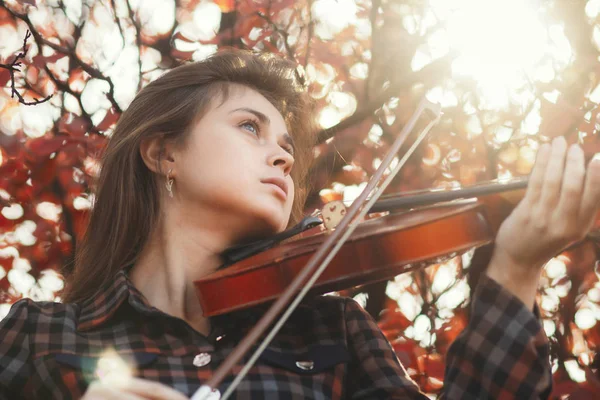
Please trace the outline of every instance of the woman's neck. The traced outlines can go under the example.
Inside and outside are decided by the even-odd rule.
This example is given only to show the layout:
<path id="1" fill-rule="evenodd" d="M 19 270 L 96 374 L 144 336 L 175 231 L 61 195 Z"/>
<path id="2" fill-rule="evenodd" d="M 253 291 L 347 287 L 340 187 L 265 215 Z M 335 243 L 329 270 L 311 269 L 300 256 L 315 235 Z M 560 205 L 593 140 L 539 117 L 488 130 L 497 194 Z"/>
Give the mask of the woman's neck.
<path id="1" fill-rule="evenodd" d="M 155 233 L 148 241 L 137 260 L 130 273 L 131 280 L 134 285 L 146 298 L 151 305 L 164 312 L 184 320 L 200 333 L 207 335 L 210 331 L 210 325 L 208 319 L 203 316 L 201 307 L 198 301 L 193 283 L 194 281 L 215 271 L 221 264 L 220 252 L 222 247 L 215 242 L 216 236 L 214 230 L 193 229 L 183 221 L 176 221 L 172 219 L 170 224 L 163 224 L 155 229 Z"/>

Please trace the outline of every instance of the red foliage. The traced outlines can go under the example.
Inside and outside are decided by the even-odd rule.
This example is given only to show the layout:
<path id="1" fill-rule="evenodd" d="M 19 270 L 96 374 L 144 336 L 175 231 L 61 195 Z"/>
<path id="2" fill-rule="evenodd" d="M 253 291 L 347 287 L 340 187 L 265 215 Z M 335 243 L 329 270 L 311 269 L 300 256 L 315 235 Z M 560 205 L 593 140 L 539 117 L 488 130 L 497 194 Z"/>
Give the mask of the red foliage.
<path id="1" fill-rule="evenodd" d="M 115 125 L 118 120 L 120 116 L 119 112 L 115 111 L 114 107 L 110 108 L 103 120 L 97 125 L 97 129 L 102 132 L 105 131 Z"/>
<path id="2" fill-rule="evenodd" d="M 10 71 L 7 69 L 0 69 L 0 87 L 4 87 L 10 80 Z"/>
<path id="3" fill-rule="evenodd" d="M 397 340 L 392 342 L 392 346 L 398 357 L 401 362 L 406 369 L 413 369 L 417 372 L 419 367 L 418 361 L 418 357 L 424 353 L 424 350 L 422 349 L 417 341 L 403 337 L 403 338 Z"/>
<path id="4" fill-rule="evenodd" d="M 438 391 L 442 388 L 443 384 L 445 365 L 442 355 L 435 353 L 437 354 L 423 354 L 418 359 L 418 363 L 420 374 L 419 378 L 417 381 L 422 390 L 426 392 L 434 392 Z"/>
<path id="5" fill-rule="evenodd" d="M 344 112 L 341 123 L 320 132 L 321 143 L 315 147 L 316 165 L 312 173 L 313 188 L 307 210 L 319 208 L 323 203 L 344 198 L 341 186 L 359 185 L 369 178 L 419 101 L 431 88 L 451 88 L 457 103 L 444 108 L 444 117 L 389 187 L 387 193 L 469 185 L 507 175 L 528 175 L 531 162 L 520 151 L 564 134 L 570 143 L 581 143 L 588 158 L 600 151 L 600 109 L 588 98 L 598 84 L 598 50 L 589 38 L 577 35 L 592 28 L 584 13 L 556 14 L 573 45 L 574 62 L 550 82 L 532 84 L 530 105 L 516 104 L 492 110 L 482 106 L 481 93 L 472 80 L 453 76 L 451 58 L 436 59 L 419 71 L 413 71 L 412 60 L 436 27 L 420 25 L 408 30 L 407 25 L 425 23 L 424 8 L 406 4 L 399 8 L 395 2 L 378 2 L 379 10 L 371 10 L 369 3 L 358 3 L 357 22 L 332 33 L 332 40 L 318 34 L 323 21 L 316 21 L 310 2 L 295 2 L 291 0 L 215 1 L 223 15 L 218 34 L 209 41 L 195 41 L 187 26 L 200 0 L 178 1 L 172 28 L 155 34 L 143 24 L 139 33 L 125 35 L 122 42 L 139 47 L 144 61 L 139 60 L 142 87 L 158 73 L 179 65 L 196 54 L 195 45 L 235 46 L 278 53 L 298 64 L 314 97 L 317 116 L 325 107 L 344 108 L 332 100 L 337 92 L 344 92 L 357 104 Z M 123 105 L 108 70 L 118 64 L 111 60 L 96 59 L 102 51 L 91 54 L 83 32 L 68 18 L 57 18 L 65 6 L 61 4 L 46 14 L 55 18 L 36 25 L 38 31 L 24 47 L 28 50 L 15 84 L 28 97 L 55 94 L 49 105 L 57 117 L 44 135 L 29 135 L 27 123 L 22 123 L 17 99 L 1 93 L 0 106 L 0 209 L 18 203 L 23 209 L 23 216 L 10 220 L 0 212 L 0 234 L 11 232 L 24 221 L 35 221 L 35 245 L 14 244 L 20 256 L 32 262 L 32 275 L 38 276 L 43 268 L 57 268 L 73 255 L 73 238 L 81 239 L 87 223 L 88 211 L 75 209 L 73 200 L 90 192 L 96 165 L 110 133 L 121 116 Z M 405 316 L 396 300 L 385 299 L 379 321 L 380 327 L 415 380 L 428 392 L 438 392 L 447 348 L 467 324 L 468 310 L 466 303 L 441 318 L 439 296 L 430 289 L 438 271 L 434 268 L 424 274 L 411 273 L 412 284 L 402 289 L 423 306 L 420 313 L 438 321 L 434 343 L 423 349 L 419 341 L 404 336 L 413 321 Z M 571 394 L 572 398 L 586 398 L 599 392 L 597 367 L 587 367 L 587 382 L 573 382 L 564 369 L 564 362 L 575 358 L 573 332 L 582 332 L 587 349 L 596 354 L 600 341 L 600 325 L 582 331 L 572 321 L 581 304 L 596 302 L 587 295 L 598 285 L 596 248 L 589 242 L 565 252 L 567 275 L 547 280 L 546 288 L 569 288 L 557 301 L 559 310 L 542 310 L 544 318 L 558 321 L 564 329 L 554 334 L 553 358 L 558 365 L 554 395 Z M 0 5 L 0 27 L 11 30 L 27 24 L 27 9 L 47 6 L 30 0 Z M 111 88 L 98 103 L 103 107 L 94 114 L 86 112 L 81 95 L 91 77 L 108 83 Z M 520 124 L 535 104 L 540 104 L 541 125 L 537 136 L 520 132 Z M 35 209 L 41 202 L 50 202 L 60 210 L 58 222 L 42 218 Z M 0 301 L 11 302 L 22 296 L 11 289 L 7 277 L 0 280 Z M 119 15 L 120 27 L 138 26 L 142 14 L 133 9 L 131 15 Z M 0 87 L 11 88 L 10 70 L 0 67 Z M 500 126 L 514 130 L 508 140 L 497 140 L 495 133 Z M 8 273 L 13 258 L 0 259 L 0 265 Z M 555 91 L 561 92 L 554 104 L 543 95 Z M 98 22 L 94 6 L 90 6 L 90 25 Z M 559 10 L 560 1 L 549 1 L 549 10 Z M 364 78 L 354 72 L 358 65 L 366 71 Z M 460 268 L 452 278 L 461 283 Z M 0 62 L 7 65 L 16 54 Z M 9 246 L 0 239 L 0 249 Z M 16 53 L 22 43 L 15 43 Z"/>
<path id="6" fill-rule="evenodd" d="M 552 138 L 559 136 L 565 136 L 571 131 L 573 127 L 581 123 L 584 114 L 579 108 L 568 103 L 562 98 L 562 97 L 561 96 L 555 104 L 543 98 L 541 99 L 542 105 L 541 109 L 542 123 L 540 127 L 540 131 L 545 137 Z"/>
<path id="7" fill-rule="evenodd" d="M 585 371 L 585 376 L 586 380 L 582 382 L 573 381 L 565 370 L 559 369 L 554 375 L 554 381 L 555 383 L 550 398 L 555 399 L 562 398 L 567 395 L 569 400 L 587 400 L 596 398 L 600 390 L 600 380 L 588 367 Z"/>
<path id="8" fill-rule="evenodd" d="M 63 147 L 68 140 L 68 137 L 60 136 L 56 137 L 50 136 L 38 137 L 40 138 L 29 139 L 25 144 L 25 148 L 28 152 L 27 157 L 32 163 L 46 159 L 52 153 L 56 152 Z"/>
<path id="9" fill-rule="evenodd" d="M 73 136 L 80 137 L 89 132 L 91 127 L 89 122 L 85 118 L 75 115 L 71 113 L 65 113 L 62 117 L 58 124 L 58 128 L 60 132 L 64 132 L 68 134 Z"/>
<path id="10" fill-rule="evenodd" d="M 395 302 L 390 299 L 387 299 L 386 306 L 383 311 L 378 322 L 379 327 L 388 339 L 392 340 L 402 335 L 407 327 L 412 326 L 412 321 L 405 316 L 400 310 Z"/>
<path id="11" fill-rule="evenodd" d="M 220 8 L 223 13 L 227 13 L 232 11 L 234 10 L 236 5 L 236 1 L 234 0 L 216 0 L 215 2 Z"/>
<path id="12" fill-rule="evenodd" d="M 467 311 L 464 307 L 460 309 L 454 310 L 454 317 L 445 322 L 440 328 L 436 330 L 436 348 L 441 354 L 445 354 L 451 344 L 462 331 L 466 328 L 468 321 Z"/>

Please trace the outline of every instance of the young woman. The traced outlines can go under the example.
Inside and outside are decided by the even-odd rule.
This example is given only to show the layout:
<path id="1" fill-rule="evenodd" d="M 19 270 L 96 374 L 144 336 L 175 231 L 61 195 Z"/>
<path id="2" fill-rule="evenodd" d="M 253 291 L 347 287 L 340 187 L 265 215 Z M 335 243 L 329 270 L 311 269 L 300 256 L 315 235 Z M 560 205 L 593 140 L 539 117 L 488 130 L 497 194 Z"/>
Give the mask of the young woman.
<path id="1" fill-rule="evenodd" d="M 192 282 L 216 270 L 222 263 L 220 254 L 231 245 L 275 234 L 301 218 L 313 133 L 307 96 L 294 78 L 294 67 L 275 57 L 228 50 L 206 60 L 173 69 L 144 88 L 121 117 L 106 150 L 97 187 L 97 195 L 84 242 L 78 245 L 75 269 L 68 279 L 63 303 L 18 301 L 0 325 L 0 399 L 187 399 L 206 381 L 256 319 L 250 317 L 228 322 L 204 318 Z M 600 201 L 600 163 L 594 160 L 586 168 L 582 150 L 560 138 L 540 148 L 526 196 L 500 229 L 490 263 L 474 294 L 471 322 L 448 352 L 444 395 L 451 399 L 509 398 L 527 399 L 548 397 L 551 381 L 547 342 L 533 300 L 543 264 L 562 248 L 588 233 Z M 235 399 L 427 399 L 408 376 L 373 319 L 353 299 L 325 296 L 306 301 L 294 314 L 235 391 Z M 241 364 L 214 393 L 215 399 L 227 388 Z"/>

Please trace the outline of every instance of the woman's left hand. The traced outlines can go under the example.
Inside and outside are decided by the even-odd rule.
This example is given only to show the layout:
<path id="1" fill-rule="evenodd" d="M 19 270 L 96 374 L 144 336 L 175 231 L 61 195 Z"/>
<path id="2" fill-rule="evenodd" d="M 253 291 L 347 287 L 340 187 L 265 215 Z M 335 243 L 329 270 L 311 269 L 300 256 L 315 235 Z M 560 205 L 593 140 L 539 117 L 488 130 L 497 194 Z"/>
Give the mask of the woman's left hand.
<path id="1" fill-rule="evenodd" d="M 536 291 L 541 269 L 546 262 L 569 245 L 584 238 L 589 232 L 594 223 L 600 204 L 600 159 L 594 158 L 586 169 L 583 151 L 579 145 L 573 145 L 568 148 L 564 138 L 560 137 L 553 140 L 552 145 L 545 144 L 540 147 L 524 198 L 503 223 L 498 232 L 492 257 L 487 274 L 523 300 L 526 305 L 533 307 Z"/>

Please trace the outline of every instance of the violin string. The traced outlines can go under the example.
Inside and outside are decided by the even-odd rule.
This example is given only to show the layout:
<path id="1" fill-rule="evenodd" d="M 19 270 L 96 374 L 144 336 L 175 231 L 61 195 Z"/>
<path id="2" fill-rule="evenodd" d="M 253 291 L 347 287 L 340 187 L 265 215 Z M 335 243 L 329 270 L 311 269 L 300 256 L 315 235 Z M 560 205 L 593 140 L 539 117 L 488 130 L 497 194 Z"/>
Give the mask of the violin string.
<path id="1" fill-rule="evenodd" d="M 226 400 L 233 392 L 241 380 L 245 377 L 262 353 L 271 342 L 286 321 L 311 288 L 316 280 L 318 279 L 329 263 L 343 245 L 349 235 L 350 236 L 358 225 L 358 221 L 362 220 L 373 204 L 379 196 L 386 188 L 430 130 L 441 119 L 441 113 L 436 113 L 436 118 L 431 121 L 421 133 L 393 170 L 386 177 L 383 183 L 375 189 L 377 195 L 372 195 L 368 201 L 363 207 L 358 215 L 349 226 L 316 271 L 306 283 L 261 343 L 221 397 L 221 400 Z"/>

